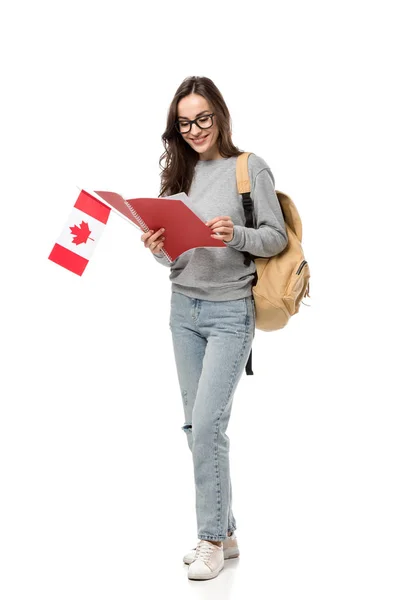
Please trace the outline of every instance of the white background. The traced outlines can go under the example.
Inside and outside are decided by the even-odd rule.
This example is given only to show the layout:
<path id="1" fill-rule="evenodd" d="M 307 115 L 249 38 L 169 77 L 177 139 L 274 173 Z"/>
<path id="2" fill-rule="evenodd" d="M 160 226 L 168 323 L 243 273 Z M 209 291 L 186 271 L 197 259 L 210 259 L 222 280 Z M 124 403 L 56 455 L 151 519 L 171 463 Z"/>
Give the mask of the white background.
<path id="1" fill-rule="evenodd" d="M 255 599 L 399 599 L 399 490 L 398 277 L 399 151 L 398 29 L 393 2 L 328 2 L 164 3 L 80 2 L 4 2 L 0 14 L 1 84 L 1 330 L 0 501 L 1 599 L 50 599 L 213 598 L 241 599 L 252 590 Z M 277 188 L 292 196 L 303 220 L 304 248 L 311 270 L 311 297 L 284 330 L 270 334 L 257 332 L 253 347 L 254 377 L 243 375 L 235 396 L 229 428 L 233 503 L 241 556 L 210 582 L 188 581 L 182 557 L 197 541 L 194 487 L 191 457 L 183 430 L 183 412 L 168 324 L 170 294 L 169 269 L 159 265 L 140 241 L 141 232 L 113 214 L 82 278 L 47 260 L 77 197 L 77 185 L 116 191 L 129 197 L 159 195 L 162 135 L 170 103 L 181 81 L 190 74 L 210 77 L 223 94 L 232 117 L 234 144 L 264 157 L 274 173 Z"/>

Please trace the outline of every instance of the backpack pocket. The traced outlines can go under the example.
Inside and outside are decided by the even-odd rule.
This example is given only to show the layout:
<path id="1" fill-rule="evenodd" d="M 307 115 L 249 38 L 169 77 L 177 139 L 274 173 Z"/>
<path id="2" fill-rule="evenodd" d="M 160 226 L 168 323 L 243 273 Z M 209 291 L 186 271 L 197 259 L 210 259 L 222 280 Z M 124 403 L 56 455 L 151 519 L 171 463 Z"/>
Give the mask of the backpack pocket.
<path id="1" fill-rule="evenodd" d="M 283 296 L 283 301 L 288 311 L 291 316 L 295 314 L 299 311 L 300 304 L 304 296 L 308 295 L 310 274 L 309 266 L 307 261 L 303 259 L 296 266 L 289 281 Z"/>

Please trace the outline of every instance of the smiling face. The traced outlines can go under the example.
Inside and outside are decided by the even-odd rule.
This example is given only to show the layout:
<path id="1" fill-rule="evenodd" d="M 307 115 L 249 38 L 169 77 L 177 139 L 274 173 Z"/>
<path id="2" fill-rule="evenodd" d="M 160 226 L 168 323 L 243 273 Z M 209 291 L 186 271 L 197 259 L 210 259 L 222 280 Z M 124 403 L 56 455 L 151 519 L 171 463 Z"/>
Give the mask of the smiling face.
<path id="1" fill-rule="evenodd" d="M 216 121 L 216 117 L 214 114 L 212 127 L 205 129 L 201 129 L 196 123 L 192 123 L 190 132 L 182 132 L 179 134 L 199 155 L 199 160 L 210 160 L 222 158 L 219 152 L 217 142 L 219 131 Z M 214 112 L 208 102 L 202 95 L 192 93 L 186 96 L 180 100 L 177 106 L 177 120 L 183 123 L 197 118 L 202 119 L 199 125 L 207 124 L 206 116 Z M 205 138 L 203 142 L 202 138 Z"/>

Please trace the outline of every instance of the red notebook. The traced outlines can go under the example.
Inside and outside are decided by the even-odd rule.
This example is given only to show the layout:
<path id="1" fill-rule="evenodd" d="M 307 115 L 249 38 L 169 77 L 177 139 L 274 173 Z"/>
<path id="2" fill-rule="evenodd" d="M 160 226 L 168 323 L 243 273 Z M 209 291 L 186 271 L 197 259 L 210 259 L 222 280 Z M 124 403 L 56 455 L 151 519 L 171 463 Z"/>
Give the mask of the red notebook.
<path id="1" fill-rule="evenodd" d="M 126 200 L 117 193 L 105 191 L 98 191 L 92 192 L 85 189 L 87 193 L 102 201 L 111 208 L 119 213 L 144 232 L 151 230 L 155 232 L 161 228 L 165 228 L 164 237 L 165 235 L 164 246 L 161 251 L 171 262 L 187 250 L 200 247 L 226 247 L 224 242 L 211 237 L 212 231 L 199 216 L 192 211 L 183 200 L 168 198 L 135 198 Z"/>

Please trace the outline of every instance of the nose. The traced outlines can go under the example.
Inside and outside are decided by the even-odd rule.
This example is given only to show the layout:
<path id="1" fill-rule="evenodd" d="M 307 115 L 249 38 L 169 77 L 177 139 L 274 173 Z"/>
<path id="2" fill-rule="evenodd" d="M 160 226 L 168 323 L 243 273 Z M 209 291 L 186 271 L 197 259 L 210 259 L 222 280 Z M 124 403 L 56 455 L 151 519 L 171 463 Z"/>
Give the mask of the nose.
<path id="1" fill-rule="evenodd" d="M 195 123 L 193 123 L 192 126 L 191 132 L 194 137 L 198 137 L 197 136 L 199 132 L 201 135 L 202 129 Z M 195 128 L 199 129 L 198 130 L 198 132 L 195 132 Z"/>

